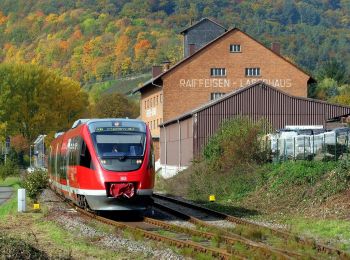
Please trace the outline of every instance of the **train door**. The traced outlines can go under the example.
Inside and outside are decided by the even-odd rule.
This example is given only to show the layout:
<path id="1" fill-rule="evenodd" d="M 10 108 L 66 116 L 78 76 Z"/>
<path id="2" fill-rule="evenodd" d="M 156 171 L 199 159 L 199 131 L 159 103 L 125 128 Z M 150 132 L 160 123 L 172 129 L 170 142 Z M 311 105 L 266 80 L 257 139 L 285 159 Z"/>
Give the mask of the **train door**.
<path id="1" fill-rule="evenodd" d="M 65 167 L 66 171 L 66 174 L 65 174 L 67 186 L 68 192 L 69 197 L 71 197 L 71 193 L 70 178 L 71 173 L 70 160 L 70 154 L 73 144 L 73 143 L 72 139 L 68 139 L 67 146 L 66 155 L 65 153 L 66 163 Z"/>
<path id="2" fill-rule="evenodd" d="M 57 143 L 55 153 L 54 169 L 54 173 L 55 177 L 54 180 L 58 183 L 59 183 L 58 172 L 58 156 L 60 156 L 59 153 L 59 143 Z"/>

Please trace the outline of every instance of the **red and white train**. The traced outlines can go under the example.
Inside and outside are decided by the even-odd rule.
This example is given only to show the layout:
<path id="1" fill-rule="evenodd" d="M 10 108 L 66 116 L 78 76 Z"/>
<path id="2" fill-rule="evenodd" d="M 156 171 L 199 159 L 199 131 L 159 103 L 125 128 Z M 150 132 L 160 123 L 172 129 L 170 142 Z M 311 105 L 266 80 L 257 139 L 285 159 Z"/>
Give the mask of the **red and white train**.
<path id="1" fill-rule="evenodd" d="M 97 211 L 114 210 L 145 210 L 152 202 L 151 198 L 153 191 L 155 175 L 154 164 L 154 157 L 151 134 L 147 125 L 143 121 L 128 119 L 80 119 L 75 122 L 70 130 L 57 136 L 52 142 L 50 146 L 48 167 L 50 186 L 58 192 L 81 207 Z"/>

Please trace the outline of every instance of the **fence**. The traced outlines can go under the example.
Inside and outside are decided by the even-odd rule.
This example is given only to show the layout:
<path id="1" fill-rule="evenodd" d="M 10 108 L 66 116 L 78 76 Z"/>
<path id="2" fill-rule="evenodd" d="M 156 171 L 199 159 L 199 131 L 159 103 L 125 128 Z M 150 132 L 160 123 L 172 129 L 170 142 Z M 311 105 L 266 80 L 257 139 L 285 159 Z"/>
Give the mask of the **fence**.
<path id="1" fill-rule="evenodd" d="M 298 160 L 340 160 L 349 158 L 349 138 L 350 130 L 348 129 L 344 131 L 333 131 L 315 135 L 298 135 L 285 137 L 281 138 L 276 135 L 270 135 L 267 146 L 270 150 L 273 161 Z"/>

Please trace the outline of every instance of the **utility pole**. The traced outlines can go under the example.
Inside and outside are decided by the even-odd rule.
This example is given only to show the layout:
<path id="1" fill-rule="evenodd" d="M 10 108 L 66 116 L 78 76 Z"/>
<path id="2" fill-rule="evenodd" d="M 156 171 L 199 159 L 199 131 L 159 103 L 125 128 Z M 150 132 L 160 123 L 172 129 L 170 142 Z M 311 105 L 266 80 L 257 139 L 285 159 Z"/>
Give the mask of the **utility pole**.
<path id="1" fill-rule="evenodd" d="M 5 156 L 4 161 L 5 159 L 5 163 L 6 165 L 7 156 L 10 146 L 10 136 L 8 136 L 6 137 L 5 146 Z"/>
<path id="2" fill-rule="evenodd" d="M 30 162 L 30 170 L 32 168 L 31 157 L 32 157 L 31 150 L 32 145 L 30 143 L 30 158 L 29 156 Z"/>
<path id="3" fill-rule="evenodd" d="M 47 135 L 43 135 L 42 142 L 42 165 L 40 166 L 44 167 L 45 152 L 45 144 L 44 140 L 46 136 Z"/>

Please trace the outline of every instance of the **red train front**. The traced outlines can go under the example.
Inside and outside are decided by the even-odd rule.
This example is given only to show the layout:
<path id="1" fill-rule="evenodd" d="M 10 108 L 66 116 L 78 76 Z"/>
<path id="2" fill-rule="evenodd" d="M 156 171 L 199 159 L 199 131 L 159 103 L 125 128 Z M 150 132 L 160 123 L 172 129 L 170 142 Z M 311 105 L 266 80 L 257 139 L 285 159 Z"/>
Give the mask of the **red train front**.
<path id="1" fill-rule="evenodd" d="M 155 174 L 154 169 L 154 158 L 151 135 L 149 129 L 144 122 L 138 120 L 124 119 L 87 119 L 77 121 L 70 130 L 56 138 L 50 146 L 49 163 L 49 174 L 51 186 L 66 197 L 82 207 L 87 207 L 93 210 L 144 210 L 152 201 L 151 196 L 153 192 Z"/>

